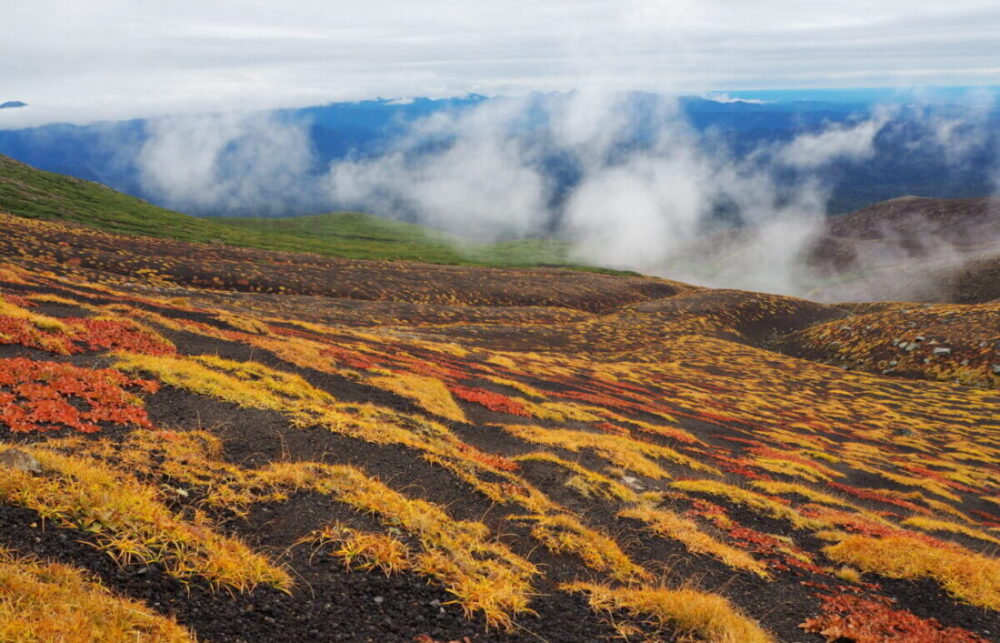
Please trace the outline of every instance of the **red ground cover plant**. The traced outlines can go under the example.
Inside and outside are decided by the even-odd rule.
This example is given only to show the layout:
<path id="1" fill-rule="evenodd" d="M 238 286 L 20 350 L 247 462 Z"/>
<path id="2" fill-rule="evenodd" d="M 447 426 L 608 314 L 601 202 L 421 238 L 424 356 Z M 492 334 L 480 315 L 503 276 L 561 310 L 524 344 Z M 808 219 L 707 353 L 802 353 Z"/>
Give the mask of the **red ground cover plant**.
<path id="1" fill-rule="evenodd" d="M 132 352 L 155 355 L 170 355 L 175 354 L 176 350 L 172 345 L 165 343 L 151 334 L 120 320 L 98 319 L 72 319 L 67 321 L 80 328 L 80 332 L 74 334 L 76 340 L 87 345 L 90 350 L 124 350 Z"/>
<path id="2" fill-rule="evenodd" d="M 837 490 L 854 496 L 860 498 L 893 505 L 919 513 L 928 513 L 928 509 L 907 501 L 887 496 L 878 492 L 854 487 L 841 483 L 830 481 L 826 485 Z"/>
<path id="3" fill-rule="evenodd" d="M 709 454 L 709 457 L 719 463 L 720 468 L 728 472 L 750 479 L 764 481 L 772 481 L 775 479 L 767 474 L 757 472 L 749 467 L 753 466 L 753 462 L 744 458 L 732 458 L 727 456 L 715 454 Z"/>
<path id="4" fill-rule="evenodd" d="M 892 609 L 890 599 L 880 598 L 864 598 L 847 594 L 820 595 L 822 602 L 822 615 L 807 620 L 799 626 L 805 631 L 820 634 L 829 642 L 838 641 L 853 641 L 857 643 L 880 643 L 888 641 L 907 641 L 911 643 L 986 643 L 986 640 L 966 630 L 956 627 L 945 628 L 934 618 L 923 619 L 907 611 Z"/>
<path id="5" fill-rule="evenodd" d="M 334 346 L 323 349 L 322 354 L 332 358 L 337 362 L 342 363 L 351 368 L 357 369 L 368 370 L 375 368 L 379 366 L 375 361 L 359 352 L 349 350 Z"/>
<path id="6" fill-rule="evenodd" d="M 81 368 L 68 364 L 52 362 L 38 362 L 22 358 L 0 359 L 0 424 L 6 425 L 12 432 L 21 433 L 69 428 L 84 433 L 99 432 L 101 422 L 145 428 L 153 428 L 140 399 L 124 389 L 134 387 L 153 393 L 159 387 L 155 382 L 130 378 L 114 370 Z"/>
<path id="7" fill-rule="evenodd" d="M 515 462 L 499 454 L 486 453 L 466 444 L 459 444 L 457 449 L 471 459 L 489 467 L 505 471 L 515 471 L 520 469 L 520 466 Z"/>
<path id="8" fill-rule="evenodd" d="M 448 387 L 454 396 L 464 401 L 478 404 L 492 411 L 527 417 L 531 417 L 530 413 L 519 403 L 515 400 L 502 395 L 481 389 L 466 387 L 458 385 L 452 385 Z"/>
<path id="9" fill-rule="evenodd" d="M 62 355 L 68 355 L 79 351 L 68 336 L 57 332 L 44 331 L 34 326 L 29 320 L 25 319 L 4 316 L 0 316 L 0 344 L 14 344 Z"/>

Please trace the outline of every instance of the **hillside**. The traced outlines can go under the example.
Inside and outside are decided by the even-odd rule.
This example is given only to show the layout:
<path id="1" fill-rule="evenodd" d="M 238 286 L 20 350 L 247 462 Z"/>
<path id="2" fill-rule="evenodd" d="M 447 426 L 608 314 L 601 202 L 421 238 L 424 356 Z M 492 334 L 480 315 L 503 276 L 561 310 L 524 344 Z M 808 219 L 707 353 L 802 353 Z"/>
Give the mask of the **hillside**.
<path id="1" fill-rule="evenodd" d="M 910 196 L 889 200 L 848 214 L 828 219 L 824 230 L 807 251 L 809 262 L 827 281 L 813 295 L 826 299 L 897 299 L 967 303 L 982 302 L 1000 298 L 1000 228 L 1000 201 L 993 199 L 935 199 Z"/>
<path id="2" fill-rule="evenodd" d="M 309 252 L 330 256 L 369 259 L 407 260 L 446 264 L 487 265 L 559 265 L 582 269 L 590 268 L 569 265 L 565 245 L 555 241 L 531 240 L 491 244 L 464 242 L 428 228 L 358 213 L 337 213 L 272 220 L 228 218 L 198 218 L 161 208 L 95 183 L 36 169 L 0 154 L 0 211 L 37 219 L 77 223 L 116 233 L 141 235 L 198 243 L 216 243 L 267 250 Z"/>
<path id="3" fill-rule="evenodd" d="M 1000 632 L 1000 371 L 997 304 L 830 306 L 787 297 L 700 288 L 660 279 L 543 269 L 518 270 L 349 259 L 142 237 L 4 214 L 0 226 L 0 506 L 0 639 L 271 641 L 818 641 L 990 641 Z M 890 350 L 905 356 L 896 370 L 877 368 Z"/>

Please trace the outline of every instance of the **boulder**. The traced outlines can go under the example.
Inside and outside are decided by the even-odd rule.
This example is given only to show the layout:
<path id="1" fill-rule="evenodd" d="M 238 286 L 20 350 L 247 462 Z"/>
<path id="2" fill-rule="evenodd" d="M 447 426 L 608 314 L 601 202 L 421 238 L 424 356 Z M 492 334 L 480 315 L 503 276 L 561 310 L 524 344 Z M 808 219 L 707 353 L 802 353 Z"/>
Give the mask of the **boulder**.
<path id="1" fill-rule="evenodd" d="M 41 464 L 32 456 L 26 452 L 19 449 L 13 448 L 0 453 L 0 467 L 5 468 L 18 470 L 36 474 L 42 472 Z"/>

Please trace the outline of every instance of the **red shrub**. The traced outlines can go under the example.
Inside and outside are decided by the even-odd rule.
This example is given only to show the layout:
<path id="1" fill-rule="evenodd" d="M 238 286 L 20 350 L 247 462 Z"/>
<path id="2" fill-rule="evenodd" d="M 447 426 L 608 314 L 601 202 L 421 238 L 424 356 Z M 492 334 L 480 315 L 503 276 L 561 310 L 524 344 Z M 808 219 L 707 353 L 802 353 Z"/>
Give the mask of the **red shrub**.
<path id="1" fill-rule="evenodd" d="M 877 492 L 850 486 L 845 484 L 830 481 L 826 484 L 835 489 L 854 496 L 860 498 L 893 505 L 919 513 L 928 513 L 928 509 L 919 506 L 911 502 L 887 496 Z"/>
<path id="2" fill-rule="evenodd" d="M 68 355 L 81 350 L 72 343 L 68 336 L 58 332 L 42 331 L 25 319 L 0 316 L 0 344 L 14 344 L 59 354 Z"/>
<path id="3" fill-rule="evenodd" d="M 120 320 L 93 319 L 74 319 L 65 321 L 70 322 L 79 330 L 73 334 L 76 341 L 86 344 L 90 350 L 124 350 L 139 353 L 154 355 L 173 355 L 176 351 L 174 347 L 142 329 Z"/>
<path id="4" fill-rule="evenodd" d="M 449 389 L 455 397 L 465 401 L 478 404 L 492 411 L 511 414 L 530 418 L 530 414 L 517 400 L 481 389 L 471 388 L 458 385 L 449 385 Z"/>
<path id="5" fill-rule="evenodd" d="M 22 358 L 0 359 L 0 424 L 4 424 L 13 432 L 43 431 L 69 428 L 86 433 L 100 431 L 99 422 L 153 428 L 139 399 L 124 389 L 130 387 L 138 387 L 148 391 L 155 391 L 156 383 L 130 378 L 115 370 L 81 368 L 68 364 L 52 362 L 38 362 Z"/>
<path id="6" fill-rule="evenodd" d="M 892 640 L 903 640 L 913 643 L 985 643 L 986 640 L 966 630 L 956 627 L 945 628 L 934 618 L 923 619 L 908 611 L 893 609 L 888 599 L 880 598 L 874 600 L 845 594 L 819 595 L 823 603 L 821 615 L 807 620 L 799 626 L 805 631 L 820 634 L 828 641 L 848 640 L 858 643 L 879 643 Z"/>

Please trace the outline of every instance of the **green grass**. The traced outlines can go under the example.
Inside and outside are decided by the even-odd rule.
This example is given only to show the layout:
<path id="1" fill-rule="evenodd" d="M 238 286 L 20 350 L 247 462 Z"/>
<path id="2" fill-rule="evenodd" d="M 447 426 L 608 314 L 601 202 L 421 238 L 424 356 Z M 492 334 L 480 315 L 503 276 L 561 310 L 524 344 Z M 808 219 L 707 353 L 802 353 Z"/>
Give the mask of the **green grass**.
<path id="1" fill-rule="evenodd" d="M 572 264 L 568 258 L 568 244 L 556 240 L 534 239 L 485 244 L 467 242 L 429 228 L 362 213 L 335 213 L 277 219 L 247 218 L 198 218 L 159 207 L 96 183 L 39 170 L 0 154 L 0 211 L 31 218 L 79 223 L 116 233 L 147 236 L 202 243 L 218 243 L 269 250 L 316 253 L 321 255 L 361 259 L 405 260 L 445 264 L 498 266 L 555 266 L 604 272 L 614 271 Z"/>

